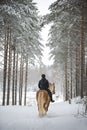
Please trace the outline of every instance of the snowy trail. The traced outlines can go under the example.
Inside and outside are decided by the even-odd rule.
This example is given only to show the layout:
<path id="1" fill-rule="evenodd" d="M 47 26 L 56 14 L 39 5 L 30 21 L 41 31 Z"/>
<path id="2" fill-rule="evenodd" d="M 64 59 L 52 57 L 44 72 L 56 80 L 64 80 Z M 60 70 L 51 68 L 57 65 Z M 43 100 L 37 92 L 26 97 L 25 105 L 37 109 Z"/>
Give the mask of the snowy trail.
<path id="1" fill-rule="evenodd" d="M 75 113 L 76 115 L 78 106 L 75 104 L 70 105 L 67 103 L 61 103 L 55 102 L 50 104 L 49 110 L 46 116 L 44 117 L 39 117 L 38 114 L 37 107 L 36 105 L 30 106 L 24 107 L 26 106 L 4 106 L 6 107 L 0 106 L 0 130 L 87 130 L 87 118 L 78 118 L 74 117 L 74 115 Z"/>

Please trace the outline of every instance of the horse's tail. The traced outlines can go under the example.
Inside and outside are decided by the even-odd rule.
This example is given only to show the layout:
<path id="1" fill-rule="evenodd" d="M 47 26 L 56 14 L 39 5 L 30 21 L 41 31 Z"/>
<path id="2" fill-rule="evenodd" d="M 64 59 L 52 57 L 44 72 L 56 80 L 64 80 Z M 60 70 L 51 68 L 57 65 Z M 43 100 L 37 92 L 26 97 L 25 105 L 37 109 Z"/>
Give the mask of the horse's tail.
<path id="1" fill-rule="evenodd" d="M 46 114 L 46 111 L 44 109 L 44 100 L 43 96 L 44 98 L 44 93 L 40 91 L 38 94 L 37 102 L 38 106 L 39 116 L 42 116 Z"/>

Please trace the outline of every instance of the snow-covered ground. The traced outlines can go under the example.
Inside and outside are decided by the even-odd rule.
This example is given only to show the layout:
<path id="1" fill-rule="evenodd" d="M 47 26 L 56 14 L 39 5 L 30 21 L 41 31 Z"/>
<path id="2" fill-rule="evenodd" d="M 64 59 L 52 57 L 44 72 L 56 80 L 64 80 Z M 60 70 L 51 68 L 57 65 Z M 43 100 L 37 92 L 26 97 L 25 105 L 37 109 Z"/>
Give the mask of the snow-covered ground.
<path id="1" fill-rule="evenodd" d="M 0 130 L 87 130 L 87 117 L 85 116 L 83 116 L 78 113 L 80 109 L 80 107 L 78 110 L 79 105 L 74 103 L 70 104 L 67 102 L 59 102 L 59 100 L 56 100 L 56 102 L 50 104 L 49 109 L 47 115 L 43 117 L 39 117 L 38 115 L 38 111 L 36 103 L 32 102 L 34 103 L 32 105 L 24 106 L 0 106 Z"/>

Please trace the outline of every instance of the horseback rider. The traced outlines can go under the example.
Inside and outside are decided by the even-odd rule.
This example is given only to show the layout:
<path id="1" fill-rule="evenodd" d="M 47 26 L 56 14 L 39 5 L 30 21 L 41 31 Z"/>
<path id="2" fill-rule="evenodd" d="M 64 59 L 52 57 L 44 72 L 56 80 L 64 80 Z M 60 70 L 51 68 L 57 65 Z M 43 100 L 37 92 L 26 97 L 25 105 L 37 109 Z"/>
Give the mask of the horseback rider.
<path id="1" fill-rule="evenodd" d="M 50 90 L 49 89 L 49 83 L 47 79 L 45 78 L 45 74 L 42 74 L 41 77 L 42 77 L 38 84 L 38 86 L 40 89 L 41 90 L 46 90 L 48 93 L 50 97 L 51 102 L 55 102 L 54 101 L 52 98 L 52 94 Z"/>

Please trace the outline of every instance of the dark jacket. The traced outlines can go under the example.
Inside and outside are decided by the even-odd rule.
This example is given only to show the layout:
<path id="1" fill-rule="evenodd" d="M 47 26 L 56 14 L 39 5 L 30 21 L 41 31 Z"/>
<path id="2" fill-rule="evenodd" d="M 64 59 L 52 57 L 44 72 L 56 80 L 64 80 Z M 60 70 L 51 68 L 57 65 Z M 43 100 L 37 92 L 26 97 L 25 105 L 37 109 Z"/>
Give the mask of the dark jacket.
<path id="1" fill-rule="evenodd" d="M 49 86 L 49 83 L 47 79 L 45 78 L 43 78 L 39 81 L 38 86 L 41 90 L 43 89 L 47 90 Z"/>

